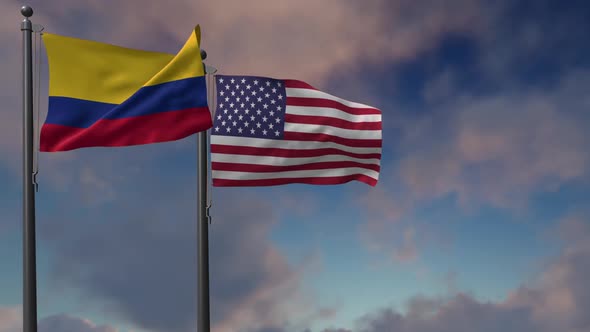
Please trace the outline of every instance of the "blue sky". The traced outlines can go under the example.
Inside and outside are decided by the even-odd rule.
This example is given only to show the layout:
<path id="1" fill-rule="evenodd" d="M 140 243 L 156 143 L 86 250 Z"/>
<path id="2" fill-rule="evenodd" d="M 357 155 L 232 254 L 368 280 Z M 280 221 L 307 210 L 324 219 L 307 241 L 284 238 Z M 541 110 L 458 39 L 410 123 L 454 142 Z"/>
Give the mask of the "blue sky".
<path id="1" fill-rule="evenodd" d="M 138 1 L 58 0 L 50 4 L 33 0 L 34 21 L 54 33 L 156 51 L 176 52 L 194 25 L 200 24 L 209 64 L 219 68 L 221 74 L 252 75 L 299 79 L 339 97 L 379 107 L 383 113 L 383 156 L 379 184 L 373 188 L 358 182 L 335 186 L 290 185 L 266 188 L 214 188 L 211 233 L 211 294 L 213 331 L 277 332 L 486 331 L 589 332 L 590 288 L 590 224 L 590 134 L 590 48 L 585 41 L 590 30 L 590 7 L 585 1 L 499 1 L 455 0 L 440 2 L 427 0 L 315 1 L 280 2 L 257 0 L 245 4 L 224 0 L 197 3 L 179 0 L 148 4 Z M 39 318 L 43 332 L 194 331 L 196 300 L 196 137 L 175 142 L 116 149 L 86 149 L 40 156 L 40 191 L 37 195 Z M 1 122 L 0 133 L 0 332 L 20 332 L 21 272 L 20 84 L 20 33 L 18 29 L 20 3 L 11 0 L 0 3 L 0 71 Z M 47 76 L 44 68 L 41 96 L 41 119 L 46 115 Z"/>

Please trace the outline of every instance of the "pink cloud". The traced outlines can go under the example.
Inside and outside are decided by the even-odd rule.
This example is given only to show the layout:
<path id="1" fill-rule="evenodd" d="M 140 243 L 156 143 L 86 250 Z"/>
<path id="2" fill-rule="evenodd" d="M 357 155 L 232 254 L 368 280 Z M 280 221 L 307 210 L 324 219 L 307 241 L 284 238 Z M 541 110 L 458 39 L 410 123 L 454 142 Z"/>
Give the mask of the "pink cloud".
<path id="1" fill-rule="evenodd" d="M 196 291 L 196 264 L 194 208 L 194 196 L 185 194 L 195 186 L 180 178 L 156 184 L 147 181 L 135 189 L 145 194 L 128 196 L 98 206 L 92 205 L 85 207 L 87 215 L 83 219 L 66 213 L 55 215 L 39 231 L 39 239 L 54 251 L 50 293 L 57 297 L 62 287 L 75 288 L 85 299 L 90 296 L 94 307 L 98 306 L 105 317 L 127 321 L 143 329 L 174 331 L 181 331 L 194 328 Z M 215 195 L 216 201 L 225 203 L 214 205 L 214 220 L 210 230 L 211 284 L 211 312 L 214 331 L 220 332 L 288 325 L 299 317 L 311 317 L 316 308 L 313 297 L 303 285 L 303 278 L 318 265 L 315 255 L 297 264 L 291 263 L 269 239 L 269 234 L 277 221 L 274 207 L 257 196 L 250 195 L 247 199 L 226 193 Z M 109 183 L 118 191 L 122 186 L 117 183 Z M 103 245 L 107 237 L 109 246 Z"/>
<path id="2" fill-rule="evenodd" d="M 42 332 L 119 332 L 119 330 L 107 325 L 97 325 L 87 319 L 75 317 L 67 314 L 58 314 L 60 315 L 55 315 L 44 318 L 39 322 L 39 331 Z"/>
<path id="3" fill-rule="evenodd" d="M 359 62 L 390 63 L 404 60 L 434 46 L 441 36 L 450 31 L 474 31 L 479 21 L 478 17 L 483 10 L 477 3 L 461 0 L 453 0 L 442 6 L 433 1 L 410 2 L 403 0 L 385 2 L 378 0 L 367 1 L 362 4 L 332 0 L 319 2 L 310 0 L 280 3 L 269 0 L 250 1 L 246 3 L 224 0 L 212 2 L 177 1 L 173 4 L 154 2 L 147 4 L 141 1 L 92 0 L 82 3 L 71 0 L 60 0 L 50 6 L 38 1 L 31 2 L 35 10 L 32 22 L 44 25 L 49 32 L 96 40 L 130 47 L 175 53 L 195 24 L 200 24 L 203 32 L 203 45 L 209 53 L 208 62 L 226 73 L 262 75 L 301 79 L 321 87 L 332 74 L 341 71 L 348 71 Z M 0 150 L 3 156 L 14 156 L 20 154 L 21 102 L 19 85 L 14 83 L 14 77 L 19 77 L 21 64 L 20 51 L 20 35 L 17 25 L 20 20 L 19 3 L 11 1 L 1 4 L 0 43 L 13 46 L 10 52 L 0 52 L 0 71 L 5 74 L 0 81 L 0 89 L 4 106 L 12 111 L 3 113 L 0 123 Z M 45 118 L 47 76 L 43 73 L 41 121 Z M 13 164 L 15 171 L 18 165 L 13 157 L 4 157 L 4 162 Z"/>
<path id="4" fill-rule="evenodd" d="M 590 229 L 587 218 L 576 215 L 572 215 L 562 221 L 559 225 L 557 235 L 567 244 L 558 258 L 549 264 L 539 277 L 530 284 L 513 291 L 502 305 L 508 308 L 516 308 L 527 306 L 531 308 L 531 314 L 533 319 L 540 322 L 544 325 L 555 329 L 567 331 L 563 326 L 568 326 L 574 331 L 579 327 L 586 327 L 590 326 L 586 313 L 590 305 L 588 298 L 589 291 L 586 283 L 590 270 L 590 246 L 588 240 L 590 236 Z"/>
<path id="5" fill-rule="evenodd" d="M 40 319 L 38 325 L 38 330 L 41 332 L 118 332 L 119 330 L 107 325 L 97 325 L 88 319 L 76 317 L 65 314 L 59 314 L 46 317 Z M 22 332 L 22 309 L 19 307 L 0 307 L 0 332 Z"/>
<path id="6" fill-rule="evenodd" d="M 360 205 L 368 212 L 364 221 L 359 227 L 360 238 L 363 243 L 370 251 L 391 253 L 392 258 L 404 261 L 415 259 L 415 255 L 410 252 L 411 255 L 403 254 L 404 250 L 415 248 L 414 237 L 404 239 L 403 232 L 408 230 L 407 225 L 402 224 L 401 219 L 408 211 L 408 202 L 403 197 L 392 192 L 381 185 L 368 191 L 360 196 Z"/>
<path id="7" fill-rule="evenodd" d="M 417 259 L 425 244 L 435 242 L 442 247 L 448 245 L 447 235 L 417 222 L 413 213 L 426 203 L 452 196 L 465 214 L 484 206 L 505 209 L 519 213 L 528 207 L 530 197 L 535 193 L 556 191 L 563 185 L 579 182 L 587 183 L 590 179 L 590 153 L 586 147 L 590 137 L 586 129 L 590 124 L 590 119 L 585 112 L 590 102 L 586 92 L 579 88 L 590 84 L 590 71 L 573 71 L 565 73 L 560 81 L 550 88 L 536 89 L 519 87 L 513 91 L 484 96 L 469 96 L 462 93 L 454 86 L 448 72 L 442 73 L 440 92 L 428 92 L 439 96 L 431 106 L 433 110 L 420 116 L 405 116 L 398 114 L 401 139 L 384 147 L 384 154 L 396 155 L 394 161 L 384 160 L 382 167 L 380 185 L 363 193 L 361 206 L 366 212 L 366 220 L 360 225 L 360 238 L 367 248 L 380 251 L 398 261 L 411 261 Z"/>
<path id="8" fill-rule="evenodd" d="M 418 202 L 404 192 L 403 187 L 389 172 L 384 177 L 381 184 L 359 195 L 361 201 L 356 203 L 364 211 L 365 217 L 359 225 L 359 237 L 363 245 L 372 252 L 383 254 L 386 262 L 405 263 L 416 263 L 419 259 L 422 251 L 426 245 L 436 247 L 440 250 L 445 250 L 448 246 L 449 239 L 444 229 L 439 229 L 434 225 L 426 225 L 418 222 L 414 215 L 414 211 L 419 207 Z M 422 274 L 421 270 L 416 273 Z"/>
<path id="9" fill-rule="evenodd" d="M 235 309 L 213 326 L 212 332 L 230 332 L 246 328 L 254 330 L 263 328 L 267 326 L 281 326 L 290 320 L 310 314 L 309 309 L 314 306 L 310 298 L 306 298 L 301 288 L 301 279 L 306 270 L 291 271 L 284 261 L 284 257 L 275 250 L 269 250 L 261 260 L 267 263 L 268 282 L 237 302 Z"/>
<path id="10" fill-rule="evenodd" d="M 564 76 L 559 86 L 554 91 L 522 91 L 505 95 L 478 98 L 468 97 L 454 98 L 459 101 L 442 105 L 432 116 L 415 124 L 421 134 L 410 137 L 403 147 L 407 152 L 400 164 L 400 177 L 415 199 L 430 199 L 456 193 L 462 206 L 486 204 L 498 207 L 517 207 L 526 203 L 530 194 L 537 191 L 554 190 L 564 183 L 582 179 L 588 175 L 590 156 L 586 148 L 587 134 L 584 128 L 590 123 L 583 113 L 585 95 L 576 95 L 570 83 L 572 78 L 590 82 L 590 73 L 574 73 Z"/>
<path id="11" fill-rule="evenodd" d="M 14 307 L 0 307 L 0 332 L 16 332 L 20 330 L 22 326 L 22 314 L 20 308 Z"/>
<path id="12" fill-rule="evenodd" d="M 546 262 L 544 269 L 530 281 L 523 284 L 508 295 L 504 300 L 496 301 L 481 300 L 474 296 L 460 291 L 452 291 L 458 287 L 451 278 L 448 296 L 432 297 L 418 295 L 408 301 L 402 312 L 393 308 L 385 308 L 359 318 L 353 331 L 368 332 L 395 331 L 404 332 L 435 332 L 442 331 L 465 332 L 477 331 L 492 332 L 498 331 L 511 332 L 579 332 L 588 331 L 590 323 L 587 313 L 590 309 L 590 289 L 587 285 L 587 281 L 590 277 L 590 232 L 587 215 L 576 214 L 561 221 L 556 233 L 564 245 L 560 254 Z M 340 331 L 334 328 L 326 331 Z"/>
<path id="13" fill-rule="evenodd" d="M 248 74 L 289 76 L 320 83 L 333 71 L 343 70 L 359 61 L 382 63 L 407 59 L 432 46 L 441 35 L 450 31 L 476 31 L 484 9 L 478 4 L 470 1 L 456 0 L 440 5 L 435 1 L 365 1 L 362 5 L 334 0 L 319 2 L 309 0 L 285 3 L 279 3 L 269 0 L 258 0 L 245 3 L 223 0 L 214 2 L 198 3 L 180 1 L 175 6 L 155 3 L 138 7 L 135 1 L 126 2 L 118 13 L 132 10 L 137 14 L 124 20 L 115 20 L 115 26 L 107 28 L 107 38 L 136 40 L 133 34 L 145 34 L 145 20 L 158 22 L 157 27 L 182 40 L 185 33 L 179 27 L 184 26 L 188 29 L 197 22 L 202 25 L 204 46 L 209 50 L 209 61 L 224 71 Z M 93 1 L 91 7 L 95 13 L 107 16 L 108 12 L 102 2 Z M 174 20 L 166 20 L 161 17 L 174 17 Z M 63 2 L 74 7 L 73 3 Z"/>

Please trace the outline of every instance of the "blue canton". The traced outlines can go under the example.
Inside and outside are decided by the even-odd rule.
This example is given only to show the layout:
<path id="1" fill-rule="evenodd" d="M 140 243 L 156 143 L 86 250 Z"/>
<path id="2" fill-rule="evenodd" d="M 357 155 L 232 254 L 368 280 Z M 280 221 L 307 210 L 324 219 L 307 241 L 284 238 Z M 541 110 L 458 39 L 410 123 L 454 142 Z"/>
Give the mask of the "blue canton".
<path id="1" fill-rule="evenodd" d="M 282 139 L 284 134 L 284 124 L 286 105 L 286 91 L 282 80 L 261 77 L 245 76 L 228 76 L 216 75 L 217 106 L 212 130 L 213 135 L 276 139 Z"/>

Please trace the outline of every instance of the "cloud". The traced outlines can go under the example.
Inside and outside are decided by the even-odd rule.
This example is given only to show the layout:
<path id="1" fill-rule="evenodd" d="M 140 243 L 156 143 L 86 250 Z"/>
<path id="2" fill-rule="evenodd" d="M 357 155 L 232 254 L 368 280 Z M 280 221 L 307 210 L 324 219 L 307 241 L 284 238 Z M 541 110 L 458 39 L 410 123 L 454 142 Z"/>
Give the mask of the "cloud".
<path id="1" fill-rule="evenodd" d="M 99 206 L 85 206 L 85 217 L 65 209 L 51 216 L 51 221 L 40 224 L 39 238 L 41 242 L 53 249 L 51 279 L 56 293 L 63 287 L 78 289 L 81 296 L 96 299 L 91 304 L 108 317 L 128 321 L 143 329 L 158 331 L 183 331 L 194 329 L 196 306 L 196 226 L 194 186 L 186 178 L 177 177 L 159 181 L 145 181 L 134 188 L 144 194 L 131 196 L 121 195 L 118 199 Z M 282 327 L 291 325 L 297 316 L 304 316 L 314 308 L 313 301 L 302 287 L 302 279 L 314 262 L 313 257 L 297 266 L 292 265 L 269 240 L 269 232 L 278 220 L 271 205 L 255 196 L 244 197 L 225 193 L 215 194 L 214 221 L 210 228 L 211 302 L 212 323 L 216 332 L 235 331 L 238 327 L 256 329 L 272 326 Z M 118 184 L 111 183 L 117 192 L 122 190 Z"/>
<path id="2" fill-rule="evenodd" d="M 416 216 L 418 211 L 446 199 L 455 202 L 461 213 L 469 213 L 485 206 L 520 213 L 527 208 L 531 197 L 540 192 L 553 192 L 569 184 L 589 183 L 590 157 L 586 142 L 590 141 L 586 128 L 590 125 L 590 118 L 586 111 L 590 105 L 590 99 L 583 87 L 590 83 L 590 74 L 579 59 L 588 52 L 579 48 L 577 32 L 570 34 L 563 31 L 585 31 L 581 13 L 567 6 L 554 15 L 541 3 L 532 4 L 530 9 L 520 12 L 510 1 L 471 7 L 468 13 L 485 12 L 469 33 L 458 31 L 445 33 L 444 36 L 459 36 L 466 43 L 473 58 L 463 62 L 461 55 L 457 59 L 438 41 L 428 51 L 418 52 L 410 64 L 419 66 L 417 77 L 407 77 L 416 91 L 393 87 L 383 88 L 383 84 L 406 84 L 383 75 L 387 83 L 366 81 L 366 87 L 351 87 L 381 92 L 364 93 L 381 102 L 384 113 L 384 145 L 380 185 L 361 193 L 366 219 L 359 227 L 361 241 L 370 250 L 383 252 L 387 259 L 410 262 L 420 258 L 420 253 L 435 240 L 438 246 L 447 246 L 450 240 L 445 232 L 432 223 L 425 224 Z M 407 99 L 400 90 L 417 97 L 409 105 L 394 98 Z M 560 31 L 547 23 L 554 20 Z M 557 50 L 547 57 L 547 49 Z M 555 55 L 559 60 L 546 59 Z M 392 71 L 394 79 L 400 73 Z M 391 97 L 383 97 L 390 91 Z"/>
<path id="3" fill-rule="evenodd" d="M 217 304 L 216 311 L 219 318 L 215 332 L 228 332 L 246 328 L 259 329 L 271 326 L 289 326 L 296 318 L 307 314 L 307 307 L 314 307 L 312 299 L 307 296 L 301 288 L 301 279 L 316 263 L 313 257 L 298 267 L 292 267 L 273 245 L 268 240 L 270 229 L 277 221 L 271 205 L 256 198 L 246 199 L 235 196 L 222 199 L 233 209 L 223 212 L 217 209 L 216 221 L 212 229 L 212 248 L 211 255 L 216 258 L 212 273 L 218 277 L 212 278 L 213 296 L 213 305 Z"/>
<path id="4" fill-rule="evenodd" d="M 400 238 L 403 225 L 400 225 L 401 218 L 407 211 L 406 201 L 402 200 L 402 196 L 394 196 L 389 189 L 384 189 L 383 183 L 391 179 L 381 179 L 381 185 L 371 190 L 360 196 L 360 205 L 368 212 L 365 220 L 359 227 L 360 235 L 361 239 L 368 249 L 374 251 L 391 252 L 393 257 L 398 257 L 403 248 L 396 244 L 401 242 L 392 240 L 392 237 Z M 395 243 L 392 247 L 391 243 Z"/>
<path id="5" fill-rule="evenodd" d="M 440 95 L 447 95 L 436 101 L 428 112 L 406 115 L 399 113 L 399 139 L 384 147 L 384 154 L 395 157 L 383 159 L 380 185 L 362 193 L 361 208 L 366 211 L 366 220 L 360 227 L 360 238 L 369 249 L 380 251 L 397 261 L 411 261 L 417 259 L 426 245 L 447 246 L 447 235 L 435 225 L 421 223 L 415 212 L 435 202 L 450 198 L 464 215 L 483 207 L 491 207 L 518 213 L 526 210 L 533 195 L 544 192 L 554 192 L 567 185 L 590 183 L 590 153 L 587 148 L 590 137 L 586 129 L 590 124 L 590 117 L 586 111 L 590 105 L 588 94 L 581 87 L 590 85 L 590 71 L 574 70 L 564 73 L 562 78 L 549 87 L 534 87 L 520 86 L 512 91 L 499 91 L 493 94 L 477 95 L 451 87 L 445 87 Z M 449 74 L 443 73 L 443 82 Z"/>
<path id="6" fill-rule="evenodd" d="M 482 50 L 479 61 L 479 65 L 486 73 L 488 80 L 495 80 L 497 84 L 504 86 L 514 83 L 514 79 L 532 85 L 544 85 L 554 78 L 558 78 L 564 68 L 572 68 L 587 64 L 587 60 L 590 49 L 579 44 L 579 40 L 583 37 L 583 31 L 587 31 L 590 27 L 586 18 L 590 12 L 588 8 L 573 2 L 556 4 L 548 2 L 527 2 L 526 6 L 512 1 L 499 1 L 488 7 L 489 16 L 494 18 L 478 37 L 478 43 Z"/>
<path id="7" fill-rule="evenodd" d="M 416 259 L 417 255 L 417 250 L 415 240 L 415 236 L 416 232 L 413 227 L 409 227 L 403 231 L 403 239 L 401 247 L 394 254 L 396 259 L 400 261 L 411 261 Z"/>
<path id="8" fill-rule="evenodd" d="M 451 1 L 442 6 L 437 6 L 435 1 L 423 1 L 419 3 L 404 1 L 365 1 L 362 5 L 345 1 L 302 1 L 279 4 L 270 0 L 254 1 L 247 8 L 236 7 L 234 2 L 228 0 L 196 7 L 196 10 L 213 14 L 203 18 L 203 25 L 220 38 L 211 38 L 207 42 L 211 47 L 212 61 L 218 61 L 220 68 L 229 71 L 238 71 L 253 74 L 264 74 L 298 78 L 319 84 L 332 73 L 353 66 L 359 62 L 381 64 L 405 60 L 432 46 L 441 35 L 449 31 L 467 29 L 477 23 L 474 17 L 479 5 L 463 1 Z M 462 8 L 461 15 L 457 14 L 456 8 Z M 264 44 L 278 46 L 268 48 Z"/>
<path id="9" fill-rule="evenodd" d="M 20 308 L 6 307 L 0 307 L 0 332 L 17 332 L 21 329 L 22 323 L 22 314 Z"/>
<path id="10" fill-rule="evenodd" d="M 587 217 L 573 215 L 562 222 L 558 230 L 563 241 L 569 242 L 559 257 L 549 265 L 540 277 L 533 285 L 522 287 L 511 294 L 504 305 L 509 308 L 530 307 L 533 319 L 540 322 L 548 328 L 566 331 L 584 331 L 590 329 L 590 319 L 586 314 L 590 308 L 590 290 L 587 286 L 586 280 L 590 277 L 590 246 L 588 240 L 590 236 L 590 229 Z"/>
<path id="11" fill-rule="evenodd" d="M 366 62 L 383 69 L 434 48 L 442 36 L 454 32 L 486 38 L 482 47 L 488 75 L 496 70 L 506 75 L 520 56 L 514 55 L 524 47 L 538 53 L 546 34 L 533 24 L 523 32 L 506 27 L 501 33 L 518 35 L 507 47 L 496 47 L 497 11 L 474 1 L 365 1 L 361 5 L 344 1 L 299 1 L 284 3 L 267 0 L 237 4 L 229 1 L 205 2 L 145 3 L 137 1 L 95 0 L 83 2 L 62 0 L 50 5 L 33 1 L 36 12 L 34 20 L 57 33 L 161 51 L 175 51 L 195 23 L 201 23 L 210 63 L 225 72 L 301 78 L 322 87 L 334 72 L 353 70 Z M 585 89 L 589 82 L 588 72 L 569 72 L 556 86 L 528 89 L 516 86 L 488 96 L 470 96 L 457 90 L 454 73 L 446 72 L 425 92 L 436 111 L 425 116 L 405 119 L 401 143 L 388 145 L 400 153 L 399 163 L 384 165 L 381 184 L 367 196 L 375 207 L 361 230 L 364 242 L 400 261 L 416 260 L 428 230 L 410 224 L 413 211 L 426 201 L 454 195 L 463 207 L 486 204 L 507 209 L 525 205 L 532 192 L 553 190 L 587 176 L 588 154 L 582 142 L 588 141 L 587 120 L 581 113 L 590 105 Z M 55 278 L 70 282 L 109 303 L 114 303 L 118 314 L 145 327 L 178 329 L 191 325 L 194 311 L 194 254 L 193 242 L 195 231 L 192 223 L 174 222 L 179 219 L 194 220 L 193 216 L 184 216 L 177 211 L 195 209 L 189 198 L 173 196 L 181 205 L 169 202 L 166 207 L 152 207 L 147 203 L 166 198 L 167 191 L 156 186 L 130 185 L 127 178 L 108 166 L 112 160 L 96 150 L 89 152 L 55 156 L 43 156 L 42 179 L 54 189 L 79 194 L 88 205 L 101 204 L 108 212 L 91 209 L 85 220 L 71 213 L 42 236 L 57 249 Z M 220 330 L 242 325 L 254 325 L 265 310 L 274 310 L 275 315 L 259 324 L 259 328 L 284 327 L 289 312 L 301 310 L 277 304 L 292 296 L 299 296 L 299 277 L 304 269 L 291 266 L 267 239 L 275 218 L 266 204 L 255 199 L 238 208 L 245 214 L 231 215 L 225 208 L 212 229 L 212 237 L 220 236 L 212 250 L 219 257 L 212 267 L 221 278 L 217 281 L 214 316 Z M 0 96 L 6 109 L 0 122 L 0 149 L 2 161 L 18 172 L 18 158 L 13 157 L 20 153 L 20 90 L 12 79 L 0 79 Z M 0 51 L 0 71 L 7 77 L 18 77 L 20 65 L 18 31 L 10 22 L 19 22 L 18 3 L 13 1 L 0 3 L 0 43 L 13 46 Z M 166 154 L 166 148 L 156 148 L 152 154 L 135 148 L 128 164 L 148 163 Z M 499 310 L 467 296 L 450 302 L 448 311 L 457 306 L 478 306 L 481 311 Z M 134 201 L 132 192 L 122 190 L 124 184 L 136 189 L 158 193 L 142 196 L 143 202 Z M 556 301 L 567 307 L 569 295 L 554 295 Z M 148 301 L 145 289 L 153 290 L 155 301 Z M 185 193 L 191 190 L 178 185 L 173 189 Z M 293 201 L 287 197 L 281 204 L 292 207 Z M 238 204 L 239 198 L 227 199 L 228 204 Z M 139 169 L 142 175 L 155 176 Z M 306 300 L 297 299 L 295 307 Z"/>
<path id="12" fill-rule="evenodd" d="M 418 261 L 422 250 L 429 246 L 435 247 L 442 251 L 447 248 L 450 242 L 448 231 L 436 225 L 423 223 L 415 215 L 415 211 L 419 206 L 419 202 L 407 194 L 404 186 L 393 172 L 384 172 L 381 185 L 356 196 L 361 196 L 357 203 L 360 209 L 365 210 L 365 217 L 359 225 L 358 230 L 360 240 L 367 249 L 374 253 L 381 254 L 379 259 L 387 262 L 404 263 L 414 263 Z"/>
<path id="13" fill-rule="evenodd" d="M 38 328 L 40 332 L 118 332 L 118 330 L 110 326 L 104 325 L 98 326 L 87 319 L 83 319 L 64 314 L 60 314 L 47 317 L 40 320 Z"/>
<path id="14" fill-rule="evenodd" d="M 560 255 L 547 263 L 544 270 L 534 279 L 523 284 L 508 295 L 506 299 L 501 301 L 483 301 L 472 295 L 461 292 L 441 297 L 416 296 L 408 301 L 404 312 L 392 308 L 385 308 L 359 318 L 353 331 L 366 332 L 395 331 L 400 332 L 467 332 L 475 331 L 534 332 L 583 332 L 590 331 L 590 318 L 586 315 L 590 308 L 590 290 L 587 286 L 587 281 L 590 277 L 590 230 L 588 218 L 576 214 L 563 220 L 556 231 L 565 245 Z M 332 329 L 326 331 L 341 331 Z"/>
<path id="15" fill-rule="evenodd" d="M 110 25 L 102 25 L 102 31 L 83 30 L 76 33 L 113 42 L 147 46 L 153 46 L 163 41 L 139 40 L 138 35 L 183 39 L 194 24 L 199 23 L 203 31 L 203 42 L 209 53 L 209 61 L 225 71 L 238 71 L 245 74 L 292 76 L 317 82 L 322 80 L 332 72 L 361 61 L 379 63 L 407 59 L 432 46 L 442 34 L 453 31 L 473 31 L 481 20 L 479 16 L 483 9 L 478 3 L 461 0 L 449 1 L 442 5 L 435 1 L 386 1 L 380 0 L 366 1 L 361 5 L 354 2 L 330 0 L 319 3 L 311 0 L 285 3 L 279 3 L 269 0 L 258 0 L 243 4 L 227 0 L 197 3 L 179 0 L 173 5 L 160 3 L 144 4 L 137 1 L 128 1 L 115 11 L 103 1 L 88 1 L 83 4 L 67 0 L 61 0 L 62 6 L 55 8 L 39 4 L 41 10 L 47 12 L 55 29 L 71 32 L 78 22 L 75 13 L 92 23 L 109 21 Z M 170 41 L 160 45 L 172 48 Z M 131 11 L 135 12 L 132 17 L 125 14 Z M 107 4 L 117 2 L 109 0 Z"/>
<path id="16" fill-rule="evenodd" d="M 89 320 L 65 314 L 61 314 L 57 315 L 54 315 L 40 319 L 38 325 L 39 332 L 118 332 L 118 330 L 108 325 L 102 325 L 98 326 Z M 0 307 L 0 332 L 22 332 L 22 309 L 19 307 Z"/>
<path id="17" fill-rule="evenodd" d="M 423 300 L 422 307 L 411 309 L 405 316 L 392 309 L 385 309 L 375 314 L 366 316 L 360 320 L 358 331 L 366 332 L 389 331 L 412 332 L 432 332 L 436 331 L 445 332 L 455 332 L 480 331 L 484 332 L 501 331 L 511 332 L 538 331 L 537 326 L 528 319 L 527 310 L 506 310 L 489 303 L 481 303 L 469 296 L 463 294 L 459 294 L 447 302 L 440 304 L 433 300 Z"/>
<path id="18" fill-rule="evenodd" d="M 0 42 L 3 46 L 0 52 L 0 72 L 4 73 L 0 79 L 0 100 L 2 100 L 2 111 L 0 117 L 0 155 L 4 163 L 13 171 L 20 170 L 20 158 L 14 158 L 20 153 L 21 141 L 22 116 L 21 103 L 21 82 L 20 77 L 22 76 L 21 67 L 21 45 L 20 22 L 22 18 L 19 12 L 20 5 L 11 6 L 9 2 L 3 1 L 0 5 Z"/>
<path id="19" fill-rule="evenodd" d="M 334 72 L 348 71 L 360 63 L 387 64 L 402 61 L 434 46 L 441 36 L 452 31 L 473 32 L 480 21 L 477 17 L 482 10 L 478 4 L 463 0 L 446 1 L 444 6 L 430 0 L 415 2 L 403 0 L 391 1 L 378 0 L 366 1 L 361 4 L 350 1 L 331 0 L 319 2 L 310 0 L 280 3 L 270 0 L 259 0 L 246 3 L 224 0 L 212 2 L 178 1 L 163 3 L 132 0 L 122 3 L 116 0 L 93 0 L 81 2 L 72 0 L 60 0 L 50 5 L 41 1 L 31 1 L 35 11 L 32 22 L 44 25 L 49 32 L 96 40 L 130 47 L 175 53 L 196 23 L 200 24 L 203 32 L 203 45 L 209 53 L 208 62 L 226 73 L 260 75 L 301 79 L 322 87 Z M 20 53 L 12 51 L 20 48 L 20 36 L 15 25 L 21 18 L 18 10 L 20 3 L 11 0 L 1 5 L 0 41 L 4 45 L 13 45 L 0 53 L 0 70 L 6 74 L 0 81 L 0 95 L 6 108 L 13 111 L 3 113 L 0 123 L 0 150 L 3 156 L 13 156 L 20 153 L 21 103 L 20 90 L 12 78 L 20 76 Z M 47 80 L 45 64 L 42 76 L 41 107 L 41 122 L 45 118 Z M 15 158 L 1 158 L 17 170 Z"/>
<path id="20" fill-rule="evenodd" d="M 450 194 L 456 195 L 459 203 L 465 207 L 482 204 L 502 208 L 512 208 L 522 206 L 534 192 L 555 190 L 565 183 L 582 179 L 588 175 L 590 156 L 585 145 L 589 138 L 586 129 L 590 121 L 584 111 L 588 106 L 589 98 L 576 86 L 590 82 L 590 72 L 575 71 L 566 74 L 556 86 L 545 89 L 522 89 L 511 93 L 480 97 L 456 95 L 451 102 L 442 105 L 431 115 L 414 123 L 411 133 L 403 144 L 404 153 L 399 164 L 399 175 L 414 198 L 419 200 L 440 198 Z"/>

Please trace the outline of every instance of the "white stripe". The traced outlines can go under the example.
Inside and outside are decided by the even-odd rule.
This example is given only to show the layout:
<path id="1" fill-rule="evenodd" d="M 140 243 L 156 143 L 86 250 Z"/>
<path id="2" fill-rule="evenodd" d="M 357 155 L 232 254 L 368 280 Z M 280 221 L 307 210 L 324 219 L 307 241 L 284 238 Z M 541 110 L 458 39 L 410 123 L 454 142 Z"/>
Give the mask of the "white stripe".
<path id="1" fill-rule="evenodd" d="M 337 169 L 314 170 L 292 171 L 283 172 L 263 173 L 242 172 L 228 171 L 213 171 L 211 176 L 215 179 L 240 180 L 253 180 L 262 179 L 285 178 L 298 178 L 302 177 L 306 178 L 311 177 L 335 177 L 362 174 L 378 180 L 378 172 L 362 168 L 339 168 Z"/>
<path id="2" fill-rule="evenodd" d="M 350 101 L 337 97 L 321 91 L 309 89 L 295 88 L 286 88 L 287 97 L 317 98 L 332 100 L 337 101 L 347 106 L 355 108 L 368 108 L 377 109 L 374 107 L 370 106 Z"/>
<path id="3" fill-rule="evenodd" d="M 381 114 L 356 115 L 341 111 L 337 109 L 332 108 L 318 107 L 294 106 L 287 105 L 286 109 L 286 113 L 296 115 L 318 116 L 322 116 L 336 118 L 344 120 L 351 122 L 381 122 Z"/>
<path id="4" fill-rule="evenodd" d="M 382 134 L 380 130 L 361 130 L 345 129 L 322 125 L 307 124 L 291 123 L 285 123 L 284 130 L 290 132 L 312 133 L 319 134 L 324 134 L 346 138 L 364 140 L 364 139 L 371 140 L 381 139 Z"/>
<path id="5" fill-rule="evenodd" d="M 373 148 L 369 147 L 353 147 L 342 145 L 337 143 L 329 142 L 299 141 L 278 140 L 257 138 L 225 136 L 211 134 L 211 144 L 228 145 L 249 147 L 266 148 L 299 149 L 306 150 L 310 150 L 330 148 L 338 149 L 346 152 L 362 154 L 368 154 L 381 153 L 382 149 L 378 147 Z"/>
<path id="6" fill-rule="evenodd" d="M 340 155 L 326 155 L 314 157 L 285 157 L 263 156 L 242 155 L 215 153 L 211 153 L 211 158 L 212 162 L 236 163 L 275 166 L 286 166 L 307 164 L 311 163 L 326 162 L 352 161 L 370 165 L 372 164 L 379 165 L 381 160 L 377 159 L 363 159 Z"/>

